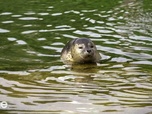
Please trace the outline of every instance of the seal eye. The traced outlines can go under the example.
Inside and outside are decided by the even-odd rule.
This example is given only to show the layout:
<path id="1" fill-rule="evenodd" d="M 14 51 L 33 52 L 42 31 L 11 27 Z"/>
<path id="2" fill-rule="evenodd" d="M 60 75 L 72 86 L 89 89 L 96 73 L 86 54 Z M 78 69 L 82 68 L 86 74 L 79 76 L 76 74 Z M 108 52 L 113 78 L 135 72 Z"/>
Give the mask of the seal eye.
<path id="1" fill-rule="evenodd" d="M 84 48 L 81 46 L 77 48 L 82 49 Z"/>
<path id="2" fill-rule="evenodd" d="M 91 47 L 92 48 L 94 48 L 93 44 Z"/>

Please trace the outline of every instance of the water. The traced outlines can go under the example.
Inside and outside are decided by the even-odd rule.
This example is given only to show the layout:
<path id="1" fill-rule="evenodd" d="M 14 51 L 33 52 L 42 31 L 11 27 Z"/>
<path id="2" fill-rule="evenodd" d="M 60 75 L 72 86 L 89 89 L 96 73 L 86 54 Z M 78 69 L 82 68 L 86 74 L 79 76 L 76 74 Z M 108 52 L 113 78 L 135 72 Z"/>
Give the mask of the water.
<path id="1" fill-rule="evenodd" d="M 11 0 L 8 2 L 1 0 L 0 3 L 0 101 L 6 101 L 9 105 L 5 108 L 0 107 L 0 112 L 9 113 L 39 113 L 84 114 L 97 114 L 101 113 L 106 114 L 152 114 L 152 28 L 152 23 L 151 0 L 115 0 L 111 1 L 101 0 L 92 1 L 86 0 L 77 0 L 73 1 L 65 0 L 59 0 L 53 1 L 45 0 L 41 1 L 39 0 L 25 1 Z M 67 41 L 81 37 L 90 38 L 96 45 L 102 57 L 101 63 L 96 66 L 91 65 L 87 66 L 75 66 L 71 68 L 60 61 L 60 52 Z"/>

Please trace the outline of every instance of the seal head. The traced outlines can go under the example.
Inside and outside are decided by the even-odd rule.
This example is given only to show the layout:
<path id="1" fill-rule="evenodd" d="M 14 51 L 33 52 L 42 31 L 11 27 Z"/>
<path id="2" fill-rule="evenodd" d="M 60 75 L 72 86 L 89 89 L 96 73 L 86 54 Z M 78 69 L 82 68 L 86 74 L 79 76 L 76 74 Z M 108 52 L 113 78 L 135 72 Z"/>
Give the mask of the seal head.
<path id="1" fill-rule="evenodd" d="M 98 53 L 95 45 L 90 39 L 86 38 L 78 38 L 73 40 L 72 40 L 67 43 L 63 49 L 61 53 L 61 59 L 62 59 L 64 63 L 69 64 L 74 64 L 89 63 L 94 63 L 98 62 L 101 58 L 100 54 Z"/>

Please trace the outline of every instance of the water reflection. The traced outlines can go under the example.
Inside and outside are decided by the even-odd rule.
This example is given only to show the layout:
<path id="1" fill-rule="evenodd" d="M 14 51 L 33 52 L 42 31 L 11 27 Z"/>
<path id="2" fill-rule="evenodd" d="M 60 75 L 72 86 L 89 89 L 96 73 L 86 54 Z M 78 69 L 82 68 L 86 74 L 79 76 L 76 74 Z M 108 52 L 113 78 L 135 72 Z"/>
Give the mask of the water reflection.
<path id="1" fill-rule="evenodd" d="M 0 33 L 1 37 L 0 48 L 0 83 L 0 92 L 1 90 L 0 101 L 7 101 L 9 105 L 7 109 L 0 109 L 2 111 L 6 111 L 3 113 L 21 113 L 25 112 L 34 113 L 40 113 L 44 112 L 49 113 L 118 113 L 132 113 L 145 114 L 151 113 L 152 83 L 151 85 L 152 77 L 151 67 L 152 63 L 151 52 L 152 48 L 151 31 L 152 26 L 151 9 L 147 3 L 151 1 L 124 0 L 108 1 L 110 2 L 99 1 L 95 3 L 91 1 L 76 1 L 70 2 L 65 0 L 63 1 L 45 1 L 45 2 L 35 1 L 16 1 L 11 4 L 1 2 L 0 23 Z M 101 63 L 96 65 L 76 66 L 70 67 L 63 64 L 60 60 L 60 53 L 65 43 L 69 40 L 81 37 L 87 37 L 94 41 L 102 57 Z M 20 6 L 19 10 L 18 7 L 14 8 L 14 6 Z"/>
<path id="2" fill-rule="evenodd" d="M 6 33 L 11 31 L 4 29 L 0 28 L 0 33 Z"/>

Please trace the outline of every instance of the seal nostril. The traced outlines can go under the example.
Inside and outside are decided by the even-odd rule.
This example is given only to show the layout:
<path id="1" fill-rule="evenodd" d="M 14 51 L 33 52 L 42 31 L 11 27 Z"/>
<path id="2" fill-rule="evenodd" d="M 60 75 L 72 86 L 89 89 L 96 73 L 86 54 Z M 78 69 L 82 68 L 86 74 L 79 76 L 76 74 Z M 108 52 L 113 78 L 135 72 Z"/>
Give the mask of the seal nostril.
<path id="1" fill-rule="evenodd" d="M 92 50 L 87 50 L 88 53 L 92 52 L 90 51 Z"/>

